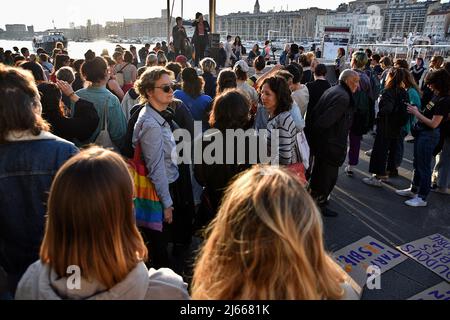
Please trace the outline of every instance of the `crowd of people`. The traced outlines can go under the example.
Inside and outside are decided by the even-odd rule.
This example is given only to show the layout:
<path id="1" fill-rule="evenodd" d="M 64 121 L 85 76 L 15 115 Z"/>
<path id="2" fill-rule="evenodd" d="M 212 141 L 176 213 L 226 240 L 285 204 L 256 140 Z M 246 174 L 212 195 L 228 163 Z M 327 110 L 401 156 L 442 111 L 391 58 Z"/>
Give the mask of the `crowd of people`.
<path id="1" fill-rule="evenodd" d="M 349 159 L 344 171 L 350 177 L 359 160 L 361 140 L 366 133 L 374 132 L 375 140 L 370 156 L 370 178 L 363 178 L 364 183 L 378 187 L 396 174 L 402 162 L 405 136 L 414 135 L 414 172 L 410 188 L 396 193 L 411 198 L 404 203 L 412 207 L 426 206 L 430 190 L 448 194 L 450 179 L 450 65 L 440 56 L 433 57 L 427 69 L 420 57 L 412 68 L 405 60 L 392 60 L 366 50 L 354 51 L 347 69 L 345 49 L 339 49 L 335 67 L 337 83 L 327 81 L 327 68 L 316 55 L 295 44 L 287 45 L 278 65 L 265 72 L 271 51 L 268 41 L 261 53 L 257 44 L 247 55 L 239 37 L 227 39 L 222 62 L 207 56 L 209 26 L 199 12 L 196 16 L 194 37 L 195 59 L 188 59 L 187 37 L 180 17 L 173 29 L 173 43 L 127 50 L 118 45 L 111 57 L 105 49 L 99 56 L 90 49 L 81 60 L 70 59 L 70 54 L 60 43 L 51 55 L 39 50 L 34 56 L 24 47 L 16 57 L 4 51 L 0 61 L 0 193 L 4 195 L 0 201 L 0 299 L 202 299 L 358 299 L 348 277 L 324 249 L 322 216 L 337 216 L 327 206 L 341 166 Z M 178 128 L 190 132 L 191 142 L 200 140 L 202 152 L 209 151 L 221 140 L 214 163 L 202 158 L 200 162 L 177 162 Z M 252 157 L 253 143 L 247 138 L 230 153 L 225 140 L 229 130 L 242 133 L 255 129 L 258 148 L 264 148 L 278 166 L 260 156 Z M 81 269 L 81 289 L 67 287 L 70 266 Z M 190 246 L 194 236 L 203 240 L 200 252 L 193 258 Z M 142 162 L 138 179 L 130 173 L 130 160 Z M 136 192 L 152 197 L 147 208 L 138 202 Z M 304 134 L 309 151 L 308 155 L 299 139 Z M 195 130 L 196 123 L 200 123 L 200 133 Z M 432 170 L 433 156 L 437 162 Z"/>

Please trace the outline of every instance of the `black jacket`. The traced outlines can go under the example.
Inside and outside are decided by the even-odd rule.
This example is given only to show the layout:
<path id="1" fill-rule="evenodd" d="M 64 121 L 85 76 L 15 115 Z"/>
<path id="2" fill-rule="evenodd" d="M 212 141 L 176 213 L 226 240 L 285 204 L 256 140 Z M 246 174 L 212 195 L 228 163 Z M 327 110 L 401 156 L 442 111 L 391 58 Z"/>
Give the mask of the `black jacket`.
<path id="1" fill-rule="evenodd" d="M 311 151 L 313 155 L 326 161 L 333 165 L 341 166 L 345 160 L 347 149 L 347 139 L 350 128 L 352 124 L 355 109 L 351 91 L 346 84 L 340 81 L 339 84 L 329 89 L 322 95 L 312 113 L 310 120 L 311 125 L 306 132 Z"/>
<path id="2" fill-rule="evenodd" d="M 226 189 L 235 176 L 248 169 L 254 164 L 258 163 L 259 159 L 254 159 L 250 158 L 258 155 L 258 141 L 251 143 L 247 138 L 244 144 L 245 155 L 245 161 L 239 162 L 237 157 L 238 147 L 235 139 L 234 150 L 235 155 L 233 164 L 227 164 L 226 135 L 215 128 L 211 131 L 205 132 L 203 136 L 208 138 L 202 140 L 202 150 L 204 151 L 207 146 L 217 139 L 216 136 L 223 134 L 223 150 L 222 157 L 223 164 L 216 163 L 210 164 L 205 163 L 203 158 L 202 164 L 194 164 L 194 170 L 195 178 L 200 185 L 205 187 L 199 212 L 195 222 L 195 228 L 200 229 L 205 226 L 213 219 L 217 212 Z M 257 148 L 250 153 L 251 148 L 256 147 Z"/>
<path id="3" fill-rule="evenodd" d="M 174 122 L 181 128 L 188 130 L 191 136 L 194 137 L 194 121 L 191 114 L 188 109 L 181 100 L 174 99 L 170 106 L 175 112 L 174 118 Z M 130 109 L 130 118 L 127 124 L 127 130 L 125 138 L 125 143 L 123 149 L 121 150 L 121 154 L 128 158 L 133 158 L 134 153 L 134 149 L 132 143 L 133 134 L 135 125 L 139 116 L 140 111 L 146 104 L 139 104 Z"/>
<path id="4" fill-rule="evenodd" d="M 173 42 L 174 47 L 178 49 L 183 48 L 184 48 L 185 44 L 185 40 L 187 39 L 187 37 L 186 31 L 183 25 L 181 28 L 178 28 L 178 25 L 175 25 L 172 30 Z"/>
<path id="5" fill-rule="evenodd" d="M 380 134 L 387 138 L 394 138 L 399 136 L 401 128 L 405 125 L 408 119 L 408 115 L 406 109 L 406 103 L 409 102 L 409 97 L 407 91 L 404 89 L 393 88 L 391 89 L 385 89 L 380 97 L 379 106 L 379 111 L 377 117 L 377 134 Z"/>
<path id="6" fill-rule="evenodd" d="M 194 21 L 192 25 L 195 29 L 194 34 L 192 40 L 193 43 L 195 43 L 197 38 L 199 37 L 199 33 L 198 26 L 200 22 Z M 210 31 L 210 26 L 208 22 L 207 21 L 203 21 L 204 27 L 204 35 L 206 38 L 208 44 L 208 35 Z"/>
<path id="7" fill-rule="evenodd" d="M 43 116 L 50 124 L 52 133 L 64 139 L 71 141 L 86 141 L 94 132 L 98 125 L 99 117 L 95 108 L 91 102 L 81 99 L 79 99 L 75 104 L 75 112 L 72 118 L 65 117 L 56 111 L 48 113 L 43 112 Z"/>

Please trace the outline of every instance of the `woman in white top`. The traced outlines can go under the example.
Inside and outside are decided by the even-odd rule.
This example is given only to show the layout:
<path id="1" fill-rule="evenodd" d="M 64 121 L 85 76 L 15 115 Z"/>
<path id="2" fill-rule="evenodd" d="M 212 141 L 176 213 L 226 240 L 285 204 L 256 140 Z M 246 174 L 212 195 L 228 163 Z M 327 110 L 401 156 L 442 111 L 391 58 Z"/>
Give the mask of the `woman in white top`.
<path id="1" fill-rule="evenodd" d="M 243 60 L 240 60 L 235 63 L 233 70 L 235 72 L 237 80 L 237 88 L 244 92 L 248 99 L 252 107 L 256 106 L 258 102 L 259 96 L 258 98 L 258 94 L 254 88 L 247 83 L 248 78 L 248 74 L 249 68 L 247 63 Z"/>

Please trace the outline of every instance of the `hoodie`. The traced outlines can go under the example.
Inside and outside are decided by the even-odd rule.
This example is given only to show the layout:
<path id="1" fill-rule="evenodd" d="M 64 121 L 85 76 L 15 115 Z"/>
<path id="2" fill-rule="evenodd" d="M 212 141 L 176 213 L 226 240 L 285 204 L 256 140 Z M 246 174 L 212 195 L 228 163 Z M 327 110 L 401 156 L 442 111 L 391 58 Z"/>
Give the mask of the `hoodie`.
<path id="1" fill-rule="evenodd" d="M 143 262 L 139 263 L 127 276 L 124 280 L 113 287 L 109 289 L 97 281 L 81 278 L 80 285 L 80 289 L 69 289 L 67 283 L 72 283 L 70 277 L 59 277 L 54 270 L 50 269 L 49 264 L 44 264 L 39 260 L 30 266 L 20 281 L 17 289 L 15 298 L 18 300 L 132 300 L 186 300 L 190 299 L 187 290 L 187 285 L 180 276 L 173 272 L 171 269 L 163 268 L 157 270 L 153 269 L 148 270 Z"/>

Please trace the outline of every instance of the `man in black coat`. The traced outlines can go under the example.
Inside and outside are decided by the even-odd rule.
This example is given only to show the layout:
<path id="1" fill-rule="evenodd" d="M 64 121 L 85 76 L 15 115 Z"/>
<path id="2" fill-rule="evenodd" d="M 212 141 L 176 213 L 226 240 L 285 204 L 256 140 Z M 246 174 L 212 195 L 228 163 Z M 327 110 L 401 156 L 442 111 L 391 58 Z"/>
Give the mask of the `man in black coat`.
<path id="1" fill-rule="evenodd" d="M 319 100 L 310 117 L 309 141 L 311 152 L 314 157 L 314 163 L 311 176 L 310 185 L 311 194 L 321 208 L 324 216 L 336 216 L 337 213 L 324 209 L 327 204 L 327 200 L 337 181 L 339 167 L 344 163 L 347 152 L 347 139 L 349 130 L 352 124 L 353 116 L 355 109 L 352 95 L 358 89 L 359 81 L 359 76 L 357 72 L 347 69 L 342 72 L 340 76 L 338 85 L 332 87 L 326 91 Z"/>

